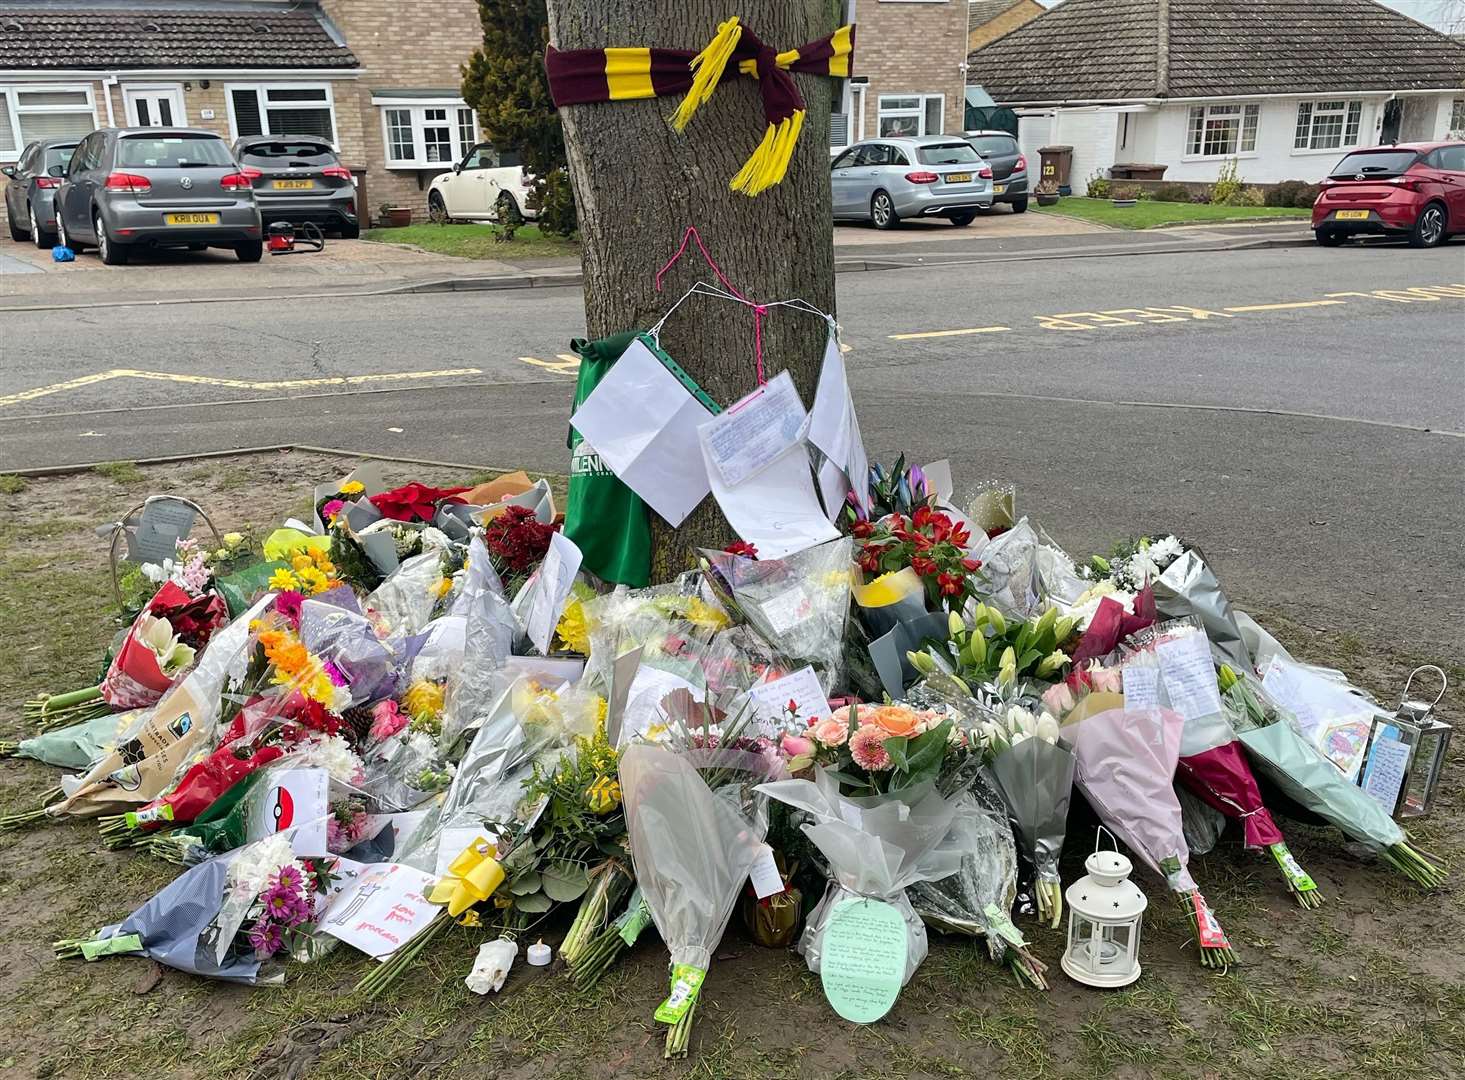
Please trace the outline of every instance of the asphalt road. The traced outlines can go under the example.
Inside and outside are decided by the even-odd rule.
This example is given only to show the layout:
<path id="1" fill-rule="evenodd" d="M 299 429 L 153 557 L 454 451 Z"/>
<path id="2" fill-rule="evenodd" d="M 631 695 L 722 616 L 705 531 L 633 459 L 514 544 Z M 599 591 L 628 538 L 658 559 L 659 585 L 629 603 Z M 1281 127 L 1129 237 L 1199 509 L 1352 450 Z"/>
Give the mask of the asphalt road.
<path id="1" fill-rule="evenodd" d="M 1169 529 L 1200 541 L 1242 603 L 1304 612 L 1314 625 L 1376 624 L 1387 634 L 1461 655 L 1465 623 L 1465 243 L 1423 253 L 1399 247 L 1308 248 L 1022 262 L 841 275 L 840 313 L 865 439 L 873 456 L 951 457 L 960 490 L 992 477 L 1017 482 L 1021 506 L 1073 552 L 1095 551 L 1132 532 Z M 299 443 L 433 460 L 564 471 L 563 436 L 573 371 L 560 355 L 584 328 L 579 291 L 569 289 L 0 313 L 0 470 Z"/>

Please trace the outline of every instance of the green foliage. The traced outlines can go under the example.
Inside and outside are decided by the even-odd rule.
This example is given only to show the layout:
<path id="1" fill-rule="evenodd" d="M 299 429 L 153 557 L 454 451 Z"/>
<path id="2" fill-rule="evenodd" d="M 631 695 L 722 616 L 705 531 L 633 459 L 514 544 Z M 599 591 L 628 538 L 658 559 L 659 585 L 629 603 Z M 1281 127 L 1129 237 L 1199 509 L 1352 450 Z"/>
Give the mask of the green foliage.
<path id="1" fill-rule="evenodd" d="M 1265 196 L 1261 189 L 1254 187 L 1244 187 L 1234 200 L 1234 205 L 1253 207 L 1260 207 L 1265 205 Z"/>
<path id="2" fill-rule="evenodd" d="M 1313 184 L 1302 184 L 1295 194 L 1291 205 L 1296 208 L 1311 209 L 1321 193 L 1321 185 Z"/>
<path id="3" fill-rule="evenodd" d="M 1274 207 L 1289 207 L 1295 205 L 1295 201 L 1300 190 L 1308 186 L 1305 182 L 1298 180 L 1287 180 L 1274 185 L 1264 194 L 1264 205 Z"/>
<path id="4" fill-rule="evenodd" d="M 18 494 L 26 490 L 26 482 L 23 477 L 13 474 L 0 474 L 0 494 Z"/>
<path id="5" fill-rule="evenodd" d="M 1243 186 L 1239 173 L 1239 162 L 1235 157 L 1222 164 L 1216 182 L 1211 186 L 1209 202 L 1216 205 L 1241 205 L 1240 198 Z"/>
<path id="6" fill-rule="evenodd" d="M 992 680 L 1011 688 L 1021 677 L 1057 681 L 1070 657 L 1060 649 L 1073 635 L 1077 621 L 1067 616 L 1060 618 L 1056 608 L 1051 608 L 1035 621 L 1007 621 L 996 609 L 980 603 L 976 606 L 973 625 L 968 626 L 960 615 L 950 615 L 949 640 L 941 643 L 928 641 L 923 652 L 908 652 L 908 659 L 917 670 L 928 675 L 941 671 L 954 675 L 970 688 Z"/>
<path id="7" fill-rule="evenodd" d="M 116 461 L 98 464 L 94 468 L 95 472 L 121 485 L 128 486 L 144 481 L 144 474 L 133 461 Z"/>
<path id="8" fill-rule="evenodd" d="M 1178 183 L 1164 183 L 1156 186 L 1150 191 L 1154 201 L 1180 203 L 1189 203 L 1191 199 L 1191 192 L 1186 185 Z"/>
<path id="9" fill-rule="evenodd" d="M 464 100 L 475 109 L 486 139 L 501 151 L 517 152 L 535 186 L 530 198 L 536 206 L 556 206 L 552 221 L 541 221 L 541 229 L 567 235 L 575 230 L 573 198 L 567 198 L 569 183 L 564 173 L 566 158 L 561 122 L 552 100 L 543 59 L 548 37 L 546 0 L 479 0 L 480 20 L 483 30 L 483 44 L 472 56 L 463 74 L 462 89 Z"/>
<path id="10" fill-rule="evenodd" d="M 1086 197 L 1100 199 L 1107 199 L 1112 197 L 1112 182 L 1097 172 L 1087 181 Z"/>

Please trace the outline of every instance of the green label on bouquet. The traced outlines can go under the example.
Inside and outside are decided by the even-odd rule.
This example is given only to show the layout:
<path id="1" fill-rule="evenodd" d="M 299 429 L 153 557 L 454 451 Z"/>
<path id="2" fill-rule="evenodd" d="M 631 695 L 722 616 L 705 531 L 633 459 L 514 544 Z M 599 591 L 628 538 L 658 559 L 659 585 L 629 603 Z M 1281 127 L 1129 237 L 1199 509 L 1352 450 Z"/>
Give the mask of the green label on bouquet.
<path id="1" fill-rule="evenodd" d="M 1279 843 L 1271 846 L 1271 853 L 1293 889 L 1298 892 L 1305 892 L 1317 889 L 1315 883 L 1293 856 L 1285 843 Z"/>
<path id="2" fill-rule="evenodd" d="M 82 955 L 88 961 L 93 961 L 107 956 L 141 951 L 143 945 L 140 936 L 136 933 L 85 942 L 81 946 Z"/>
<path id="3" fill-rule="evenodd" d="M 669 1024 L 677 1024 L 694 1004 L 707 971 L 690 965 L 678 964 L 673 967 L 671 979 L 671 988 L 668 997 L 657 1009 L 654 1015 L 657 1021 Z"/>
<path id="4" fill-rule="evenodd" d="M 987 904 L 983 910 L 989 929 L 1011 945 L 1018 948 L 1024 948 L 1027 944 L 1022 934 L 1011 921 L 1007 914 L 994 904 Z"/>
<path id="5" fill-rule="evenodd" d="M 164 804 L 159 806 L 134 812 L 127 812 L 123 815 L 125 823 L 128 829 L 134 829 L 161 821 L 166 821 L 170 822 L 174 820 L 174 812 L 171 804 Z"/>
<path id="6" fill-rule="evenodd" d="M 642 932 L 651 921 L 651 913 L 643 898 L 633 906 L 618 921 L 618 929 L 619 935 L 627 947 L 634 945 Z"/>

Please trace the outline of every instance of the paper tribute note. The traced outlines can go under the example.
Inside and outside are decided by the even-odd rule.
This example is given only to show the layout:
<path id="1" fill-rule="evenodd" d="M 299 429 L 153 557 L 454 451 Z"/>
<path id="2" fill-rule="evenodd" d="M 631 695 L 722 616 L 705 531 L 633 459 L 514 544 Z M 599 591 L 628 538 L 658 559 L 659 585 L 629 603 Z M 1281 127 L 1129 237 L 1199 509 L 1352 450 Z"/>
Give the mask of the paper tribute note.
<path id="1" fill-rule="evenodd" d="M 1126 709 L 1142 710 L 1156 708 L 1159 704 L 1158 684 L 1159 680 L 1159 668 L 1149 665 L 1132 663 L 1122 668 L 1123 691 L 1124 701 Z"/>
<path id="2" fill-rule="evenodd" d="M 320 929 L 379 960 L 384 960 L 428 925 L 441 909 L 424 899 L 436 882 L 433 876 L 402 864 L 386 863 L 371 866 L 363 870 L 351 885 L 332 899 L 321 920 Z"/>
<path id="3" fill-rule="evenodd" d="M 1399 794 L 1406 780 L 1412 752 L 1411 748 L 1392 734 L 1398 729 L 1388 729 L 1377 738 L 1369 751 L 1363 783 L 1364 790 L 1392 815 L 1398 802 Z"/>
<path id="4" fill-rule="evenodd" d="M 908 929 L 899 911 L 890 903 L 862 898 L 850 898 L 836 904 L 823 933 L 821 961 L 821 981 L 827 1000 L 841 1017 L 854 1023 L 869 1024 L 883 1017 L 894 1004 L 903 985 L 908 951 Z"/>
<path id="5" fill-rule="evenodd" d="M 270 787 L 257 811 L 256 820 L 250 824 L 250 838 L 260 838 L 293 829 L 292 848 L 297 855 L 304 857 L 323 857 L 327 855 L 327 821 L 329 813 L 329 773 L 323 768 L 286 769 L 272 776 Z"/>
<path id="6" fill-rule="evenodd" d="M 134 556 L 139 561 L 160 564 L 165 559 L 177 559 L 176 542 L 190 533 L 196 518 L 195 510 L 182 500 L 165 496 L 155 496 L 147 500 L 142 511 L 133 542 Z"/>
<path id="7" fill-rule="evenodd" d="M 815 719 L 827 718 L 832 711 L 816 674 L 810 665 L 792 674 L 755 685 L 747 692 L 753 704 L 757 721 L 766 734 L 804 729 Z"/>
<path id="8" fill-rule="evenodd" d="M 762 899 L 785 892 L 785 884 L 779 871 L 771 848 L 764 843 L 750 870 L 749 878 L 757 897 Z"/>
<path id="9" fill-rule="evenodd" d="M 725 484 L 736 487 L 764 469 L 800 440 L 808 418 L 789 373 L 785 371 L 699 427 L 699 434 L 706 448 L 709 463 L 717 469 Z"/>
<path id="10" fill-rule="evenodd" d="M 1166 691 L 1175 710 L 1187 718 L 1218 715 L 1222 710 L 1215 668 L 1205 633 L 1194 632 L 1157 644 L 1156 652 L 1165 681 Z M 1129 690 L 1126 676 L 1126 697 Z"/>
<path id="11" fill-rule="evenodd" d="M 820 489 L 829 517 L 834 518 L 843 507 L 847 493 L 853 490 L 865 509 L 869 510 L 868 463 L 860 429 L 849 387 L 845 362 L 836 339 L 831 335 L 827 343 L 809 426 L 808 441 L 825 457 L 819 469 Z"/>
<path id="12" fill-rule="evenodd" d="M 582 552 L 572 541 L 559 532 L 551 534 L 549 549 L 539 569 L 526 620 L 526 634 L 541 654 L 549 654 L 554 630 L 560 618 L 582 561 Z"/>

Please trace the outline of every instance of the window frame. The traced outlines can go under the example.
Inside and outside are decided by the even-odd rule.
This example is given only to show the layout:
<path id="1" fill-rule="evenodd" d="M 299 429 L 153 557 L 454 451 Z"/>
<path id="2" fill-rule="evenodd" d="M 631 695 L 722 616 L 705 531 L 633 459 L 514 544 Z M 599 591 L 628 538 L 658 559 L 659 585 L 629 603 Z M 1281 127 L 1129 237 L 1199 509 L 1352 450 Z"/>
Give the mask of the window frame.
<path id="1" fill-rule="evenodd" d="M 1221 161 L 1236 158 L 1254 158 L 1258 156 L 1257 146 L 1259 142 L 1261 103 L 1256 101 L 1236 100 L 1212 104 L 1198 103 L 1186 107 L 1182 161 Z M 1234 118 L 1237 122 L 1235 145 L 1234 150 L 1217 153 L 1205 153 L 1207 126 L 1213 117 L 1218 120 L 1229 120 Z M 1200 111 L 1199 147 L 1194 143 L 1196 111 Z M 1249 119 L 1251 148 L 1244 149 L 1248 136 L 1248 123 Z"/>
<path id="2" fill-rule="evenodd" d="M 1459 139 L 1465 140 L 1465 97 L 1452 98 L 1451 107 L 1451 116 L 1447 127 L 1446 138 L 1454 140 Z"/>
<path id="3" fill-rule="evenodd" d="M 17 162 L 27 145 L 43 136 L 26 136 L 22 118 L 31 115 L 81 114 L 89 111 L 92 130 L 98 129 L 95 95 L 91 83 L 0 83 L 0 95 L 5 96 L 3 105 L 14 141 L 13 149 L 0 148 L 0 161 Z M 53 93 L 86 93 L 86 106 L 74 105 L 20 105 L 17 94 L 34 92 Z"/>
<path id="4" fill-rule="evenodd" d="M 1349 98 L 1328 97 L 1298 100 L 1294 118 L 1294 134 L 1290 154 L 1296 156 L 1346 153 L 1363 147 L 1363 98 Z M 1315 145 L 1318 117 L 1321 116 L 1342 116 L 1337 146 L 1319 147 Z M 1307 146 L 1298 146 L 1304 108 L 1308 113 Z M 1318 106 L 1335 104 L 1341 105 L 1341 109 L 1320 110 Z M 1350 142 L 1350 123 L 1352 127 Z"/>
<path id="5" fill-rule="evenodd" d="M 256 134 L 278 137 L 303 134 L 299 132 L 277 132 L 271 129 L 269 118 L 270 104 L 268 90 L 323 90 L 325 95 L 324 107 L 329 115 L 332 135 L 326 141 L 330 143 L 335 153 L 340 154 L 340 130 L 335 105 L 333 88 L 330 82 L 291 81 L 287 82 L 225 82 L 224 90 L 231 144 L 241 137 L 238 127 L 233 94 L 237 91 L 251 91 L 255 93 L 262 131 Z M 274 107 L 316 108 L 323 107 L 314 103 L 293 103 L 289 106 L 281 103 Z"/>
<path id="6" fill-rule="evenodd" d="M 882 94 L 877 95 L 876 138 L 881 139 L 919 137 L 944 134 L 945 106 L 946 95 L 942 93 L 909 92 Z M 918 131 L 910 135 L 887 134 L 882 130 L 883 120 L 887 117 L 897 118 L 902 117 L 917 119 Z M 941 110 L 940 117 L 940 131 L 926 131 L 926 114 L 928 103 L 933 100 L 939 101 Z M 913 100 L 918 103 L 913 107 L 887 108 L 886 101 Z"/>
<path id="7" fill-rule="evenodd" d="M 486 140 L 482 138 L 475 111 L 462 100 L 393 100 L 378 96 L 372 101 L 380 114 L 384 167 L 389 170 L 428 170 L 445 171 L 464 160 L 467 153 Z M 389 113 L 406 112 L 409 118 L 413 157 L 409 159 L 394 156 Z M 426 143 L 424 132 L 429 125 L 435 128 L 446 127 L 449 133 L 450 158 L 433 162 L 426 159 Z M 427 110 L 445 110 L 448 118 L 443 121 L 426 121 Z M 472 141 L 464 142 L 463 112 L 471 117 Z"/>

